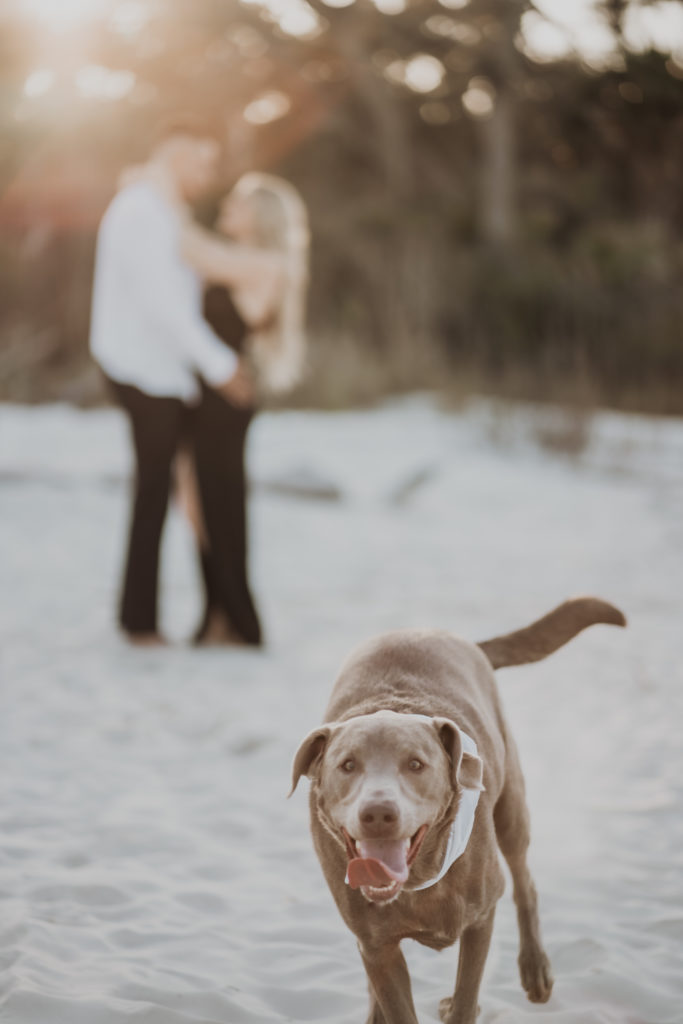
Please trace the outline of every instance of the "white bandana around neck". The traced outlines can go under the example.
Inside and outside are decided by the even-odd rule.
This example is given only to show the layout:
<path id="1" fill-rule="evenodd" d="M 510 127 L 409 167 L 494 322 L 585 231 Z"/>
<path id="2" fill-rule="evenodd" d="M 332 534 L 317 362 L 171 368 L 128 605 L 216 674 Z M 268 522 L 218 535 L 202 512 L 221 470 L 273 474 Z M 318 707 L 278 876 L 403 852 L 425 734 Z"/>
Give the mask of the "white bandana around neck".
<path id="1" fill-rule="evenodd" d="M 434 878 L 417 886 L 409 891 L 419 891 L 432 886 L 442 879 L 456 860 L 463 854 L 466 848 L 473 828 L 475 813 L 480 795 L 480 789 L 463 788 L 456 816 L 451 826 L 443 863 L 439 872 Z M 478 756 L 478 749 L 474 740 L 456 725 L 459 733 L 463 752 Z M 427 716 L 418 716 L 428 721 L 432 720 Z"/>

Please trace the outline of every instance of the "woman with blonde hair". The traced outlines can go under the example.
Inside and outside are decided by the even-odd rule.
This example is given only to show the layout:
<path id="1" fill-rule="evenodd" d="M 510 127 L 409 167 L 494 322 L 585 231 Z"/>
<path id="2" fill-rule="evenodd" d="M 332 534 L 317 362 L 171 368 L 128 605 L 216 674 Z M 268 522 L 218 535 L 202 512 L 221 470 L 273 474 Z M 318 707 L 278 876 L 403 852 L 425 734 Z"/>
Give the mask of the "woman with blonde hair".
<path id="1" fill-rule="evenodd" d="M 205 281 L 204 315 L 216 334 L 245 360 L 251 371 L 257 396 L 282 393 L 292 388 L 302 376 L 305 359 L 305 312 L 308 275 L 309 230 L 305 206 L 297 190 L 287 181 L 269 174 L 250 172 L 241 177 L 222 203 L 216 225 L 223 238 L 186 219 L 182 234 L 182 257 Z M 261 628 L 248 580 L 245 457 L 246 435 L 254 410 L 236 407 L 213 389 L 202 384 L 202 399 L 193 416 L 190 455 L 179 474 L 180 493 L 200 540 L 205 597 L 204 617 L 194 639 L 198 643 L 262 643 Z"/>

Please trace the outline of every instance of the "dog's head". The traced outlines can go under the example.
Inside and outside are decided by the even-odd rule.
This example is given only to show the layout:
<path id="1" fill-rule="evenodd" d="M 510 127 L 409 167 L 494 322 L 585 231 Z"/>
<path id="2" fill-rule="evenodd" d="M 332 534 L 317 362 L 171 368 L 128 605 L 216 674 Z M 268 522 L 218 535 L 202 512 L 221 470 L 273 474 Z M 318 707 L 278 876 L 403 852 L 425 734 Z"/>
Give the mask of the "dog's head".
<path id="1" fill-rule="evenodd" d="M 324 825 L 347 852 L 348 882 L 372 902 L 386 902 L 397 897 L 407 881 L 429 829 L 440 822 L 463 788 L 477 789 L 482 787 L 482 762 L 478 756 L 463 751 L 460 731 L 454 722 L 442 717 L 431 718 L 385 710 L 322 726 L 305 737 L 294 759 L 292 793 L 303 774 L 316 785 L 318 811 Z"/>

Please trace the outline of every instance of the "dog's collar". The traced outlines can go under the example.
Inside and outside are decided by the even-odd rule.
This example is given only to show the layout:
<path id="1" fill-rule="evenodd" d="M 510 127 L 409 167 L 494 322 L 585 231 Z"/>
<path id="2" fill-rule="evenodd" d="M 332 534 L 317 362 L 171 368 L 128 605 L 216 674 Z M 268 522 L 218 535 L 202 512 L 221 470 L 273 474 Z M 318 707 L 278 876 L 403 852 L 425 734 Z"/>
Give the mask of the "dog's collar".
<path id="1" fill-rule="evenodd" d="M 470 838 L 474 823 L 475 814 L 480 794 L 480 789 L 463 788 L 456 816 L 451 826 L 444 858 L 441 868 L 435 877 L 415 887 L 412 891 L 419 891 L 433 886 L 443 878 L 457 859 L 464 853 Z M 478 757 L 478 750 L 475 741 L 461 729 L 457 726 L 460 737 L 463 751 Z"/>

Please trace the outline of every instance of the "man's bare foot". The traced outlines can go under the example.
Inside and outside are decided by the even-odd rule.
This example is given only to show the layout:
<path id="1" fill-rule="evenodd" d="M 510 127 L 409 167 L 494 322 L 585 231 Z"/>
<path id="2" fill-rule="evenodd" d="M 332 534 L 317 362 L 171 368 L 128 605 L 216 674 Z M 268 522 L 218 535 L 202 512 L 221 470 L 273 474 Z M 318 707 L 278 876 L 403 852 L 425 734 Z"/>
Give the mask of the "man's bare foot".
<path id="1" fill-rule="evenodd" d="M 200 635 L 196 637 L 194 642 L 196 646 L 236 646 L 244 645 L 244 641 L 234 629 L 222 611 L 215 609 L 210 611 L 205 625 Z"/>
<path id="2" fill-rule="evenodd" d="M 134 646 L 147 647 L 167 646 L 168 642 L 162 635 L 156 632 L 134 633 L 124 631 L 124 635 L 127 641 Z"/>

